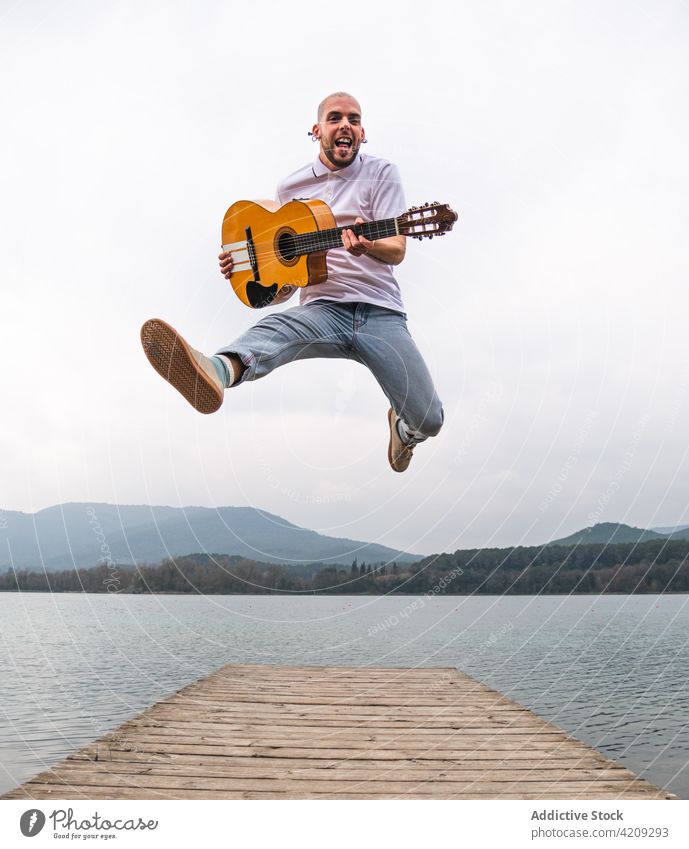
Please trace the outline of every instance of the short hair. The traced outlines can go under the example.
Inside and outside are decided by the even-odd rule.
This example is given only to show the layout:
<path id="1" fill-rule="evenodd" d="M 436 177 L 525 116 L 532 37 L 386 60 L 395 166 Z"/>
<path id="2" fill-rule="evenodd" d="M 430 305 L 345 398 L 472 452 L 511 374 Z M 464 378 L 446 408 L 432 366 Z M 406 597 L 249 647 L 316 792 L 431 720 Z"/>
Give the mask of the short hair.
<path id="1" fill-rule="evenodd" d="M 352 99 L 360 106 L 359 101 L 353 96 L 347 92 L 341 91 L 334 92 L 325 97 L 318 106 L 317 115 L 317 122 L 320 123 L 322 119 L 326 104 L 329 100 L 335 97 L 346 97 Z"/>

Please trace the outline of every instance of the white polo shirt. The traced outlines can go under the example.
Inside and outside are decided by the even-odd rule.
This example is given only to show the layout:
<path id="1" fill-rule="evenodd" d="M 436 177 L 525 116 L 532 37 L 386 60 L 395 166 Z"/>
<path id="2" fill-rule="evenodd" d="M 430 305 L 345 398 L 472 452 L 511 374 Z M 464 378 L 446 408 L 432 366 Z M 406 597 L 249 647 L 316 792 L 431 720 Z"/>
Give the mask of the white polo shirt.
<path id="1" fill-rule="evenodd" d="M 281 205 L 295 199 L 320 199 L 329 205 L 338 226 L 353 224 L 357 216 L 369 221 L 397 217 L 407 209 L 397 167 L 383 159 L 359 153 L 354 162 L 346 168 L 331 171 L 317 158 L 315 162 L 307 165 L 285 178 L 278 186 L 276 198 Z M 400 312 L 405 312 L 398 284 L 393 274 L 394 267 L 366 255 L 355 257 L 344 249 L 337 248 L 326 252 L 328 277 L 325 283 L 301 288 L 299 301 L 302 305 L 319 299 L 371 303 Z"/>

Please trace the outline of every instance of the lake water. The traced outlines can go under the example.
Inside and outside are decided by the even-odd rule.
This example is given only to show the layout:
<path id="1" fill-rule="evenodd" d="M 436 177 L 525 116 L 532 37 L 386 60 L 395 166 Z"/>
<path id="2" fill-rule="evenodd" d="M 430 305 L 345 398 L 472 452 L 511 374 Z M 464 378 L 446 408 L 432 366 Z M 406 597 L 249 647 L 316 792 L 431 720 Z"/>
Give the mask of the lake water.
<path id="1" fill-rule="evenodd" d="M 629 768 L 685 799 L 689 798 L 689 595 L 637 596 L 453 597 L 399 596 L 375 597 L 157 596 L 0 593 L 2 686 L 0 792 L 4 792 L 128 719 L 166 695 L 228 663 L 331 665 L 454 666 L 514 699 Z"/>

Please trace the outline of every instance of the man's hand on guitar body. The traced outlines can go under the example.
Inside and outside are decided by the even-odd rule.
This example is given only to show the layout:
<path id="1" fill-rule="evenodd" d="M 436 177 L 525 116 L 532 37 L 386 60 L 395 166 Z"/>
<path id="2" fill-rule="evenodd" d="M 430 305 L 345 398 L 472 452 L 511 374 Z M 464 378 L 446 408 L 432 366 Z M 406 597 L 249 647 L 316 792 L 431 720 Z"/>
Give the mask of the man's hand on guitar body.
<path id="1" fill-rule="evenodd" d="M 228 280 L 230 280 L 234 266 L 234 262 L 230 252 L 222 251 L 218 257 L 221 274 Z M 283 285 L 277 296 L 273 299 L 272 304 L 277 305 L 286 301 L 298 290 L 297 286 L 287 284 Z"/>
<path id="2" fill-rule="evenodd" d="M 229 280 L 233 270 L 234 262 L 231 253 L 225 251 L 220 253 L 218 258 L 220 267 L 221 274 L 227 279 Z"/>

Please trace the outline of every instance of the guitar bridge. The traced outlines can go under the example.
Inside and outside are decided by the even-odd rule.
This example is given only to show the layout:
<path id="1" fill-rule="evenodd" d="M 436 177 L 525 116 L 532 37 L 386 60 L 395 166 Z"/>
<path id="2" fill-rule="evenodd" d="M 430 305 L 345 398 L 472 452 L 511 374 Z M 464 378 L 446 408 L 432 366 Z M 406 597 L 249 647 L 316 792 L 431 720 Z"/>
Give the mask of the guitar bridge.
<path id="1" fill-rule="evenodd" d="M 254 281 L 259 283 L 260 279 L 255 249 L 252 236 L 251 228 L 250 226 L 245 228 L 247 250 L 251 267 L 254 274 Z"/>

